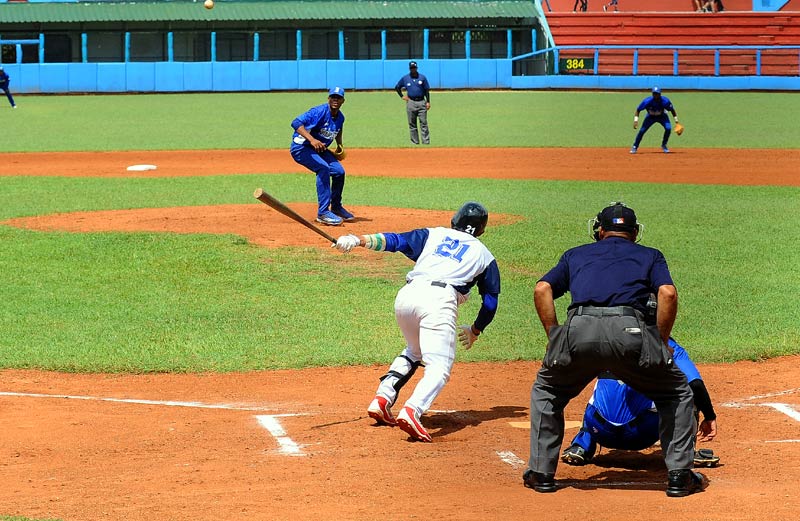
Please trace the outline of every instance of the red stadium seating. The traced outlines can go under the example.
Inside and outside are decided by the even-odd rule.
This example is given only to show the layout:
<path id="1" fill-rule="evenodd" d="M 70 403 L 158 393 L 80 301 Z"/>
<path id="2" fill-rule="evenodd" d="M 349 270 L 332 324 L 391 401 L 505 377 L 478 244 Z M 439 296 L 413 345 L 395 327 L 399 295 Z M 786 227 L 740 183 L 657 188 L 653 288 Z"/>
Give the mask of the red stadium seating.
<path id="1" fill-rule="evenodd" d="M 800 12 L 734 12 L 727 10 L 721 13 L 633 12 L 606 13 L 598 12 L 572 13 L 570 1 L 570 12 L 547 12 L 547 20 L 557 46 L 574 45 L 714 45 L 760 46 L 800 45 Z M 798 76 L 800 72 L 798 65 L 798 50 L 763 50 L 761 57 L 761 75 Z M 756 73 L 756 54 L 754 50 L 741 49 L 720 51 L 719 75 L 751 75 Z M 710 50 L 679 50 L 678 73 L 682 75 L 715 75 L 715 52 Z M 674 53 L 668 49 L 639 49 L 638 74 L 672 75 L 674 71 Z M 630 49 L 600 50 L 598 73 L 611 75 L 632 73 L 634 51 Z M 589 51 L 564 50 L 560 53 L 561 58 L 590 56 Z M 626 0 L 619 0 L 622 9 Z M 726 7 L 731 1 L 725 0 Z"/>

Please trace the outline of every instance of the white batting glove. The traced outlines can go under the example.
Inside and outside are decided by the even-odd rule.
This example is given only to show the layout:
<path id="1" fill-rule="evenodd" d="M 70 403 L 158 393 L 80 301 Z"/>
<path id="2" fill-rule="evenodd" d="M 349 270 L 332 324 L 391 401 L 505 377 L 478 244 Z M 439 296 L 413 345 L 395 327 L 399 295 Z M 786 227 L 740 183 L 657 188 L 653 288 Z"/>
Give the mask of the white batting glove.
<path id="1" fill-rule="evenodd" d="M 460 342 L 465 350 L 469 350 L 478 338 L 478 334 L 477 336 L 473 331 L 471 325 L 459 325 L 460 332 L 459 330 L 458 337 Z"/>
<path id="2" fill-rule="evenodd" d="M 343 253 L 347 253 L 360 244 L 360 238 L 352 234 L 340 236 L 335 244 L 331 245 Z"/>

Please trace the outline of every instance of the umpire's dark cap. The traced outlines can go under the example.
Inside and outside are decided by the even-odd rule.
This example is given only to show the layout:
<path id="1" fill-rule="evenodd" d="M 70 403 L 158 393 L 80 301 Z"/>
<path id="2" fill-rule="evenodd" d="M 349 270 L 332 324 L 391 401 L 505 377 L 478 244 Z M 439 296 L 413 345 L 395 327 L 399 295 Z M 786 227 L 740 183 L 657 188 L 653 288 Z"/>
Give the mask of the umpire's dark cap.
<path id="1" fill-rule="evenodd" d="M 602 228 L 607 231 L 618 231 L 632 233 L 638 230 L 638 223 L 636 215 L 633 209 L 628 207 L 623 203 L 617 202 L 603 209 L 598 216 L 598 220 Z"/>
<path id="2" fill-rule="evenodd" d="M 415 61 L 410 61 L 409 64 L 409 69 L 416 68 L 417 68 L 417 62 Z"/>

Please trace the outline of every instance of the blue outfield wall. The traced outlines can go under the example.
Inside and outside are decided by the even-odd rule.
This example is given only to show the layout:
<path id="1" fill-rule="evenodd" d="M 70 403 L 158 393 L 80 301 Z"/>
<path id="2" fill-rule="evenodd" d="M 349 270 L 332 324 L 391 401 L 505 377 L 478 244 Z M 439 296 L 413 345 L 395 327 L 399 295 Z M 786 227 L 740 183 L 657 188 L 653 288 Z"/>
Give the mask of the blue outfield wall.
<path id="1" fill-rule="evenodd" d="M 303 60 L 297 61 L 206 62 L 63 63 L 4 64 L 5 70 L 11 76 L 13 92 L 23 93 L 79 93 L 112 92 L 253 91 L 326 89 L 336 84 L 347 89 L 366 90 L 393 89 L 398 80 L 408 72 L 408 60 Z M 512 61 L 507 59 L 462 59 L 458 60 L 418 60 L 421 72 L 426 75 L 433 89 L 511 89 Z"/>
<path id="2" fill-rule="evenodd" d="M 3 64 L 11 79 L 10 89 L 15 93 L 114 93 L 135 92 L 220 92 L 290 90 L 323 90 L 335 85 L 354 90 L 374 90 L 393 89 L 396 83 L 407 71 L 407 60 L 305 60 L 301 61 L 80 63 Z M 671 90 L 800 90 L 800 76 L 628 76 L 558 75 L 512 76 L 513 61 L 509 59 L 457 59 L 453 60 L 418 60 L 421 72 L 426 75 L 433 90 L 460 89 L 561 89 L 640 90 L 656 83 Z"/>

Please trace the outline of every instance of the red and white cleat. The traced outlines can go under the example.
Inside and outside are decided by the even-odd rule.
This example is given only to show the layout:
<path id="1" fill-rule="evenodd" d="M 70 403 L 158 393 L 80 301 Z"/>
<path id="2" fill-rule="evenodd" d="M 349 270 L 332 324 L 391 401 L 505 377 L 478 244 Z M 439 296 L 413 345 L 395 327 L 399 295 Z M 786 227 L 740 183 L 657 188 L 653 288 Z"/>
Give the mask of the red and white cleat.
<path id="1" fill-rule="evenodd" d="M 397 419 L 397 423 L 400 428 L 414 439 L 423 442 L 432 442 L 432 438 L 420 422 L 415 410 L 410 407 L 405 406 L 398 415 Z"/>
<path id="2" fill-rule="evenodd" d="M 377 395 L 370 404 L 367 411 L 369 416 L 375 420 L 380 424 L 392 426 L 397 426 L 397 421 L 393 415 L 390 408 L 391 406 L 386 398 Z"/>

